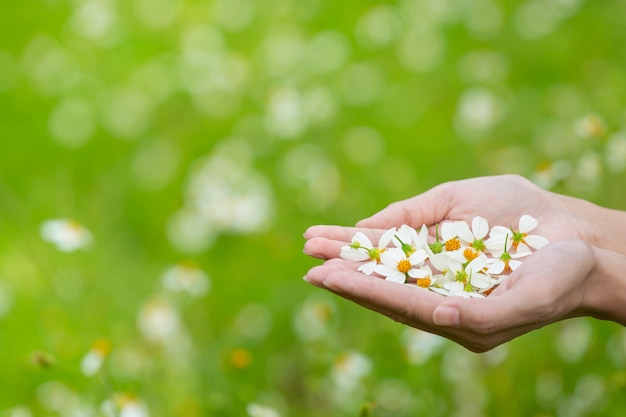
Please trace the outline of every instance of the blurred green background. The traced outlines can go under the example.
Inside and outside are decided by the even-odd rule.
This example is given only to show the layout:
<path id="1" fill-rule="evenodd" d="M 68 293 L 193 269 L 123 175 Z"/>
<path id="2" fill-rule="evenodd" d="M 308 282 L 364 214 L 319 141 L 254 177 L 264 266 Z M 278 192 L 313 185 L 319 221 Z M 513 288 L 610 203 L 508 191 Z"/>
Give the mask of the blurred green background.
<path id="1" fill-rule="evenodd" d="M 302 232 L 313 223 L 351 224 L 396 200 L 412 196 L 444 181 L 480 175 L 519 173 L 547 188 L 625 210 L 626 158 L 626 1 L 542 0 L 515 1 L 469 0 L 328 1 L 324 0 L 34 0 L 0 2 L 0 417 L 81 416 L 490 416 L 618 416 L 626 406 L 626 330 L 614 324 L 582 319 L 557 324 L 525 336 L 485 354 L 473 354 L 445 340 L 407 328 L 305 284 L 300 277 L 317 262 L 302 255 Z M 90 231 L 92 245 L 65 253 L 41 237 L 40 228 L 50 219 L 71 219 Z"/>

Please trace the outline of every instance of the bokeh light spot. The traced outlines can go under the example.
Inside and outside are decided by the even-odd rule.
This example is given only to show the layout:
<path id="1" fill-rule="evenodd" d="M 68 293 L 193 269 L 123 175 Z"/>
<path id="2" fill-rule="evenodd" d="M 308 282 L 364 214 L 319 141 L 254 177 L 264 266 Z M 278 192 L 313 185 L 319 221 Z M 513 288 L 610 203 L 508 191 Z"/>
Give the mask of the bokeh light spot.
<path id="1" fill-rule="evenodd" d="M 69 148 L 75 148 L 80 146 L 90 140 L 94 133 L 96 124 L 95 117 L 95 112 L 88 101 L 75 97 L 66 97 L 60 101 L 51 114 L 49 120 L 48 125 L 50 133 L 60 144 Z"/>

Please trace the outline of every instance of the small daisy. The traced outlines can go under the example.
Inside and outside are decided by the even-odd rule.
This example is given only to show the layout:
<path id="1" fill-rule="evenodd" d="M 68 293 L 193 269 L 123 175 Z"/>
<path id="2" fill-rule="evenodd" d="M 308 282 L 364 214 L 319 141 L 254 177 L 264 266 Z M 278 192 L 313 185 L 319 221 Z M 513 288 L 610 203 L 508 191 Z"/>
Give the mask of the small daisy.
<path id="1" fill-rule="evenodd" d="M 429 272 L 415 267 L 416 266 L 421 266 L 428 256 L 425 251 L 420 249 L 407 256 L 401 248 L 391 248 L 381 254 L 381 263 L 375 266 L 375 272 L 379 274 L 389 281 L 400 283 L 405 283 L 408 277 L 415 278 L 425 278 Z"/>
<path id="2" fill-rule="evenodd" d="M 110 343 L 106 340 L 102 339 L 95 342 L 90 350 L 82 359 L 80 365 L 81 370 L 85 376 L 93 376 L 100 370 L 111 349 Z"/>
<path id="3" fill-rule="evenodd" d="M 88 229 L 75 221 L 66 219 L 53 219 L 44 222 L 40 229 L 40 234 L 43 239 L 55 245 L 61 252 L 71 252 L 88 247 L 92 241 L 92 236 Z"/>
<path id="4" fill-rule="evenodd" d="M 531 252 L 525 252 L 512 254 L 507 251 L 503 251 L 499 258 L 490 258 L 488 262 L 490 264 L 487 270 L 488 274 L 498 275 L 504 273 L 509 273 L 517 269 L 523 263 L 517 259 L 527 256 L 531 254 Z"/>
<path id="5" fill-rule="evenodd" d="M 340 253 L 340 257 L 346 260 L 359 262 L 368 261 L 357 269 L 367 275 L 371 275 L 374 271 L 374 267 L 380 262 L 380 254 L 384 252 L 396 233 L 396 229 L 393 228 L 386 231 L 379 240 L 378 246 L 374 246 L 369 238 L 363 232 L 356 232 L 351 241 L 351 244 L 342 247 Z"/>
<path id="6" fill-rule="evenodd" d="M 471 298 L 469 297 L 478 298 L 482 298 L 486 297 L 482 294 L 470 291 L 467 291 L 466 286 L 461 282 L 458 281 L 454 282 L 449 282 L 445 283 L 442 287 L 433 287 L 432 289 L 433 291 L 446 296 L 459 296 L 465 298 Z"/>
<path id="7" fill-rule="evenodd" d="M 455 257 L 450 257 L 448 253 L 443 252 L 437 254 L 431 253 L 429 256 L 429 260 L 433 267 L 437 270 L 441 272 L 441 274 L 453 280 L 455 272 L 463 268 L 463 261 L 461 261 Z"/>
<path id="8" fill-rule="evenodd" d="M 485 239 L 489 231 L 488 221 L 484 218 L 479 216 L 475 216 L 472 221 L 471 230 L 467 223 L 463 221 L 455 222 L 453 225 L 459 238 L 469 243 L 469 246 L 478 251 L 485 251 Z"/>
<path id="9" fill-rule="evenodd" d="M 162 277 L 162 283 L 163 287 L 172 292 L 185 292 L 194 297 L 201 297 L 207 294 L 211 286 L 211 282 L 207 274 L 190 262 L 185 262 L 169 267 L 164 273 Z"/>
<path id="10" fill-rule="evenodd" d="M 275 409 L 271 407 L 264 405 L 256 403 L 249 403 L 246 407 L 246 412 L 249 417 L 280 417 L 279 412 Z"/>
<path id="11" fill-rule="evenodd" d="M 107 417 L 148 417 L 149 415 L 147 407 L 145 403 L 132 394 L 120 393 L 114 393 L 109 399 L 105 400 L 101 407 L 102 413 Z"/>
<path id="12" fill-rule="evenodd" d="M 443 247 L 447 252 L 451 252 L 455 251 L 459 249 L 464 245 L 459 238 L 456 230 L 458 226 L 456 226 L 456 222 L 446 222 L 441 225 L 441 236 Z"/>
<path id="13" fill-rule="evenodd" d="M 407 255 L 418 249 L 423 249 L 427 246 L 428 230 L 426 226 L 422 226 L 419 233 L 413 228 L 405 224 L 403 224 L 393 236 L 392 242 L 397 247 L 402 248 Z"/>
<path id="14" fill-rule="evenodd" d="M 433 275 L 432 271 L 428 266 L 424 266 L 419 269 L 423 271 L 427 274 L 426 275 L 420 278 L 416 278 L 415 280 L 415 284 L 420 287 L 423 288 L 429 288 L 434 285 L 436 284 L 437 280 Z"/>
<path id="15" fill-rule="evenodd" d="M 496 258 L 502 253 L 503 244 L 509 235 L 510 243 L 506 248 L 507 252 L 512 247 L 519 253 L 530 252 L 534 249 L 540 249 L 548 243 L 547 239 L 538 235 L 530 235 L 528 234 L 538 226 L 538 222 L 534 217 L 525 214 L 520 219 L 518 225 L 518 231 L 515 231 L 511 228 L 506 228 L 502 226 L 494 226 L 491 230 L 490 234 L 491 236 L 488 240 L 488 248 Z"/>

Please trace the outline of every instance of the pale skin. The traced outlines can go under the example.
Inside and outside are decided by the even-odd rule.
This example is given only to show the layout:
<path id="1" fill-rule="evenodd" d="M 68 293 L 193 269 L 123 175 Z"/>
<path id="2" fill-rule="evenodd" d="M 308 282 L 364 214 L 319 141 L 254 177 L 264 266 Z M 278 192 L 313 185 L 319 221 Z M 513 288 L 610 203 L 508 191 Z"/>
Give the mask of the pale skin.
<path id="1" fill-rule="evenodd" d="M 626 325 L 626 280 L 623 273 L 626 269 L 626 213 L 601 207 L 585 201 L 543 190 L 522 177 L 508 175 L 476 178 L 442 184 L 415 197 L 394 203 L 353 227 L 319 225 L 310 227 L 305 233 L 304 253 L 326 261 L 307 272 L 304 280 L 407 325 L 446 337 L 476 352 L 483 352 L 530 331 L 564 319 L 580 316 L 589 316 Z M 551 243 L 524 260 L 523 264 L 486 298 L 482 299 L 443 296 L 416 286 L 398 284 L 357 272 L 358 263 L 338 258 L 341 246 L 346 245 L 356 231 L 363 231 L 374 241 L 388 228 L 405 224 L 418 228 L 426 223 L 434 234 L 434 225 L 446 220 L 464 220 L 469 222 L 477 215 L 487 218 L 490 225 L 514 225 L 523 214 L 530 214 L 538 220 L 540 226 L 532 232 L 547 238 Z"/>

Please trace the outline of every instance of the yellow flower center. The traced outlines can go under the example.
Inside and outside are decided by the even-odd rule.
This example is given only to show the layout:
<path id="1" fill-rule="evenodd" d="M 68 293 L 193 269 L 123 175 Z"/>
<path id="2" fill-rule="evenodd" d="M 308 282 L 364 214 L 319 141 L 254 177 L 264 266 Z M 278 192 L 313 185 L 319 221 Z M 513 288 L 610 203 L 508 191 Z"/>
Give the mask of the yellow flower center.
<path id="1" fill-rule="evenodd" d="M 416 283 L 419 286 L 423 288 L 426 288 L 430 286 L 431 282 L 431 278 L 430 277 L 427 277 L 423 278 L 417 278 Z"/>
<path id="2" fill-rule="evenodd" d="M 457 237 L 450 239 L 449 240 L 445 242 L 445 247 L 447 251 L 453 251 L 459 249 L 460 249 L 461 245 L 460 241 Z"/>
<path id="3" fill-rule="evenodd" d="M 411 268 L 411 264 L 409 260 L 405 259 L 404 259 L 400 261 L 399 260 L 397 267 L 398 271 L 402 272 L 403 273 L 407 273 Z"/>
<path id="4" fill-rule="evenodd" d="M 466 261 L 471 261 L 477 258 L 479 254 L 478 252 L 470 247 L 466 247 L 463 252 L 464 257 L 468 260 Z"/>

